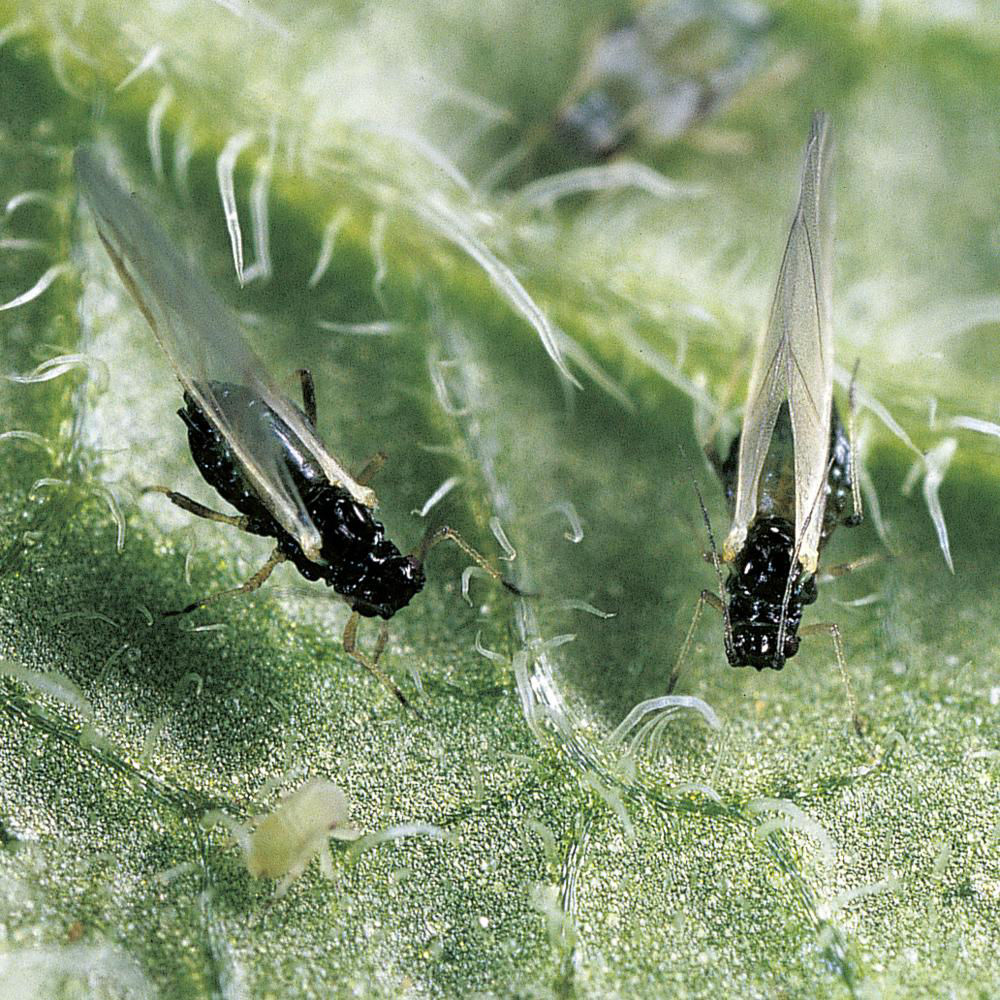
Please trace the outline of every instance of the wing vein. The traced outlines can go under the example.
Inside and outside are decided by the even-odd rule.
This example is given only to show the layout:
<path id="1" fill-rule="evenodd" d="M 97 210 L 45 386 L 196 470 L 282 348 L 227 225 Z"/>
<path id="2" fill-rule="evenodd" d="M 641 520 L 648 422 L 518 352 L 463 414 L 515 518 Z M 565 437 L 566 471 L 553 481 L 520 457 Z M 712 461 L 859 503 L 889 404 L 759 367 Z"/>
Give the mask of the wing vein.
<path id="1" fill-rule="evenodd" d="M 796 539 L 804 566 L 816 565 L 822 521 L 822 498 L 819 512 L 810 516 L 823 479 L 829 448 L 829 427 L 832 396 L 832 334 L 829 318 L 829 284 L 831 245 L 826 235 L 832 231 L 829 174 L 832 129 L 825 113 L 815 113 L 802 167 L 798 200 L 784 247 L 767 322 L 760 336 L 751 377 L 739 449 L 736 491 L 732 526 L 723 548 L 724 557 L 731 561 L 742 548 L 749 526 L 758 512 L 760 483 L 780 408 L 787 400 L 794 444 Z"/>

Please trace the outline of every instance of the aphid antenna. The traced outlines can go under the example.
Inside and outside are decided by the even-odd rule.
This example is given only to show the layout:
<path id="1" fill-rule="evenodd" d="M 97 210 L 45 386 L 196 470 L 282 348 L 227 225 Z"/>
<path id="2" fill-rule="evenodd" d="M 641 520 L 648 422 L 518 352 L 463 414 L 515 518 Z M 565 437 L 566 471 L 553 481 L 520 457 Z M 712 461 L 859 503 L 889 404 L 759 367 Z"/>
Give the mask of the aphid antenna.
<path id="1" fill-rule="evenodd" d="M 683 446 L 678 446 L 682 457 L 687 466 L 698 501 L 710 546 L 711 560 L 715 570 L 719 590 L 717 595 L 720 602 L 724 619 L 726 648 L 728 653 L 731 647 L 731 628 L 728 610 L 728 606 L 725 602 L 725 591 L 720 559 L 709 514 L 695 473 L 691 466 Z M 712 461 L 711 455 L 706 451 L 706 456 Z"/>
<path id="2" fill-rule="evenodd" d="M 723 616 L 724 642 L 727 658 L 731 658 L 732 648 L 732 631 L 729 607 L 725 600 L 725 591 L 721 565 L 710 519 L 705 502 L 696 478 L 689 466 L 692 476 L 692 484 L 696 493 L 709 540 L 711 559 L 715 570 L 719 590 L 717 594 L 707 590 L 702 590 L 699 596 L 690 626 L 667 683 L 668 694 L 673 691 L 687 656 L 705 604 L 711 605 Z M 686 463 L 687 457 L 682 447 L 681 453 Z"/>
<path id="3" fill-rule="evenodd" d="M 441 542 L 450 541 L 455 544 L 491 577 L 515 595 L 523 597 L 537 596 L 537 594 L 526 592 L 510 581 L 456 531 L 447 525 L 443 525 L 436 528 L 429 528 L 420 543 L 410 556 L 422 567 L 430 551 Z"/>
<path id="4" fill-rule="evenodd" d="M 698 500 L 710 545 L 710 551 L 719 589 L 718 595 L 722 610 L 724 629 L 724 644 L 728 656 L 732 650 L 732 630 L 728 604 L 725 600 L 725 594 L 723 576 L 717 547 L 707 508 L 697 480 L 693 480 L 693 484 Z"/>

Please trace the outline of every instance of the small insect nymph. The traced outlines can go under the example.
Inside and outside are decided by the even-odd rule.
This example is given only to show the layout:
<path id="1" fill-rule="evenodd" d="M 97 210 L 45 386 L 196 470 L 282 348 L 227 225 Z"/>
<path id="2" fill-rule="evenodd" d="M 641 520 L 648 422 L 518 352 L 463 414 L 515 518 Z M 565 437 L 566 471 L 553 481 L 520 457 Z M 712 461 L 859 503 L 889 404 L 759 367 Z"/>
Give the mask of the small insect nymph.
<path id="1" fill-rule="evenodd" d="M 723 615 L 726 654 L 730 665 L 780 670 L 798 651 L 801 636 L 823 632 L 832 636 L 840 669 L 847 675 L 838 626 L 829 623 L 800 627 L 804 607 L 816 601 L 816 576 L 820 553 L 838 523 L 859 524 L 862 516 L 853 452 L 833 401 L 833 343 L 831 317 L 832 211 L 830 201 L 831 126 L 827 114 L 816 112 L 806 148 L 798 203 L 786 244 L 768 323 L 757 345 L 741 432 L 724 462 L 710 445 L 706 450 L 723 483 L 734 521 L 722 546 L 722 559 L 730 569 L 724 584 L 709 525 L 712 554 L 719 579 L 719 595 L 704 590 L 670 682 L 675 683 L 705 602 Z M 848 496 L 853 496 L 853 514 L 845 515 Z"/>
<path id="2" fill-rule="evenodd" d="M 325 581 L 353 610 L 343 635 L 344 649 L 382 682 L 405 706 L 406 698 L 377 665 L 387 639 L 386 622 L 425 586 L 423 565 L 429 551 L 440 541 L 452 540 L 493 577 L 517 593 L 486 560 L 447 526 L 429 531 L 414 551 L 405 555 L 385 535 L 383 526 L 373 515 L 377 497 L 369 484 L 385 457 L 378 454 L 355 479 L 327 449 L 316 433 L 316 393 L 308 371 L 299 371 L 304 407 L 295 406 L 273 383 L 244 339 L 234 316 L 208 284 L 189 267 L 158 224 L 87 149 L 80 148 L 73 157 L 76 173 L 108 254 L 167 355 L 184 390 L 184 407 L 177 412 L 187 427 L 190 450 L 203 477 L 239 514 L 220 513 L 164 486 L 149 487 L 190 513 L 275 540 L 275 548 L 265 565 L 241 586 L 198 601 L 173 614 L 184 614 L 228 594 L 247 593 L 260 587 L 279 563 L 290 560 L 306 579 Z M 381 617 L 384 622 L 371 660 L 356 648 L 356 634 L 360 617 Z"/>
<path id="3" fill-rule="evenodd" d="M 283 896 L 293 881 L 299 877 L 314 857 L 319 855 L 324 869 L 331 867 L 327 848 L 330 839 L 355 840 L 360 835 L 349 823 L 349 803 L 343 791 L 333 782 L 316 778 L 306 782 L 282 798 L 277 807 L 270 813 L 256 818 L 254 828 L 247 838 L 246 861 L 250 874 L 257 878 L 281 879 L 276 891 L 276 898 Z"/>

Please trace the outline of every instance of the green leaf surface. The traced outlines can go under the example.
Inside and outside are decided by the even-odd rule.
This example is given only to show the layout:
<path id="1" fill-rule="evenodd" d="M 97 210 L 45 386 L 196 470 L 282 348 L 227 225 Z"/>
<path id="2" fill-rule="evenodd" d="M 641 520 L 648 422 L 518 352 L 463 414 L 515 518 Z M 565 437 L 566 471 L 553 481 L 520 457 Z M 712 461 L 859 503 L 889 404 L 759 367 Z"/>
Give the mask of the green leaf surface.
<path id="1" fill-rule="evenodd" d="M 597 36 L 628 13 L 612 4 L 418 4 L 7 2 L 0 20 L 0 306 L 52 282 L 0 314 L 0 374 L 52 377 L 0 382 L 0 987 L 3 997 L 649 996 L 984 997 L 1000 994 L 1000 722 L 996 615 L 998 462 L 1000 46 L 994 12 L 920 4 L 777 3 L 766 19 L 760 65 L 725 104 L 669 142 L 641 130 L 608 168 L 572 159 L 551 126 Z M 354 470 L 381 448 L 391 455 L 376 483 L 388 535 L 409 550 L 429 524 L 449 523 L 495 561 L 504 554 L 489 525 L 499 525 L 517 553 L 508 571 L 534 597 L 518 598 L 476 576 L 462 600 L 463 555 L 442 545 L 428 560 L 428 588 L 393 620 L 383 663 L 420 711 L 408 713 L 341 649 L 347 607 L 283 565 L 259 593 L 174 619 L 159 614 L 246 579 L 267 558 L 267 542 L 181 513 L 143 487 L 158 482 L 216 504 L 189 457 L 173 374 L 105 255 L 72 180 L 71 152 L 80 141 L 95 142 L 234 309 L 274 376 L 291 391 L 298 367 L 314 371 L 323 439 Z M 622 741 L 611 735 L 636 704 L 663 694 L 701 589 L 715 586 L 692 478 L 699 482 L 719 537 L 726 507 L 698 448 L 709 432 L 736 433 L 751 341 L 769 305 L 811 110 L 830 111 L 838 135 L 835 315 L 840 366 L 860 360 L 860 428 L 871 515 L 863 528 L 839 531 L 823 555 L 827 566 L 878 553 L 875 564 L 825 583 L 805 622 L 839 622 L 866 737 L 858 737 L 830 643 L 811 637 L 782 673 L 729 669 L 715 615 L 703 618 L 677 691 L 712 708 L 648 716 Z M 348 793 L 355 828 L 396 833 L 379 844 L 333 844 L 332 879 L 314 861 L 283 897 L 252 877 L 216 812 L 246 823 L 308 777 L 331 778 Z M 271 271 L 239 288 L 219 187 L 228 148 L 246 268 L 269 256 Z M 955 573 L 948 571 L 931 511 L 938 502 Z M 255 196 L 266 208 L 264 247 L 251 226 Z M 414 512 L 451 479 L 457 483 L 424 517 Z"/>

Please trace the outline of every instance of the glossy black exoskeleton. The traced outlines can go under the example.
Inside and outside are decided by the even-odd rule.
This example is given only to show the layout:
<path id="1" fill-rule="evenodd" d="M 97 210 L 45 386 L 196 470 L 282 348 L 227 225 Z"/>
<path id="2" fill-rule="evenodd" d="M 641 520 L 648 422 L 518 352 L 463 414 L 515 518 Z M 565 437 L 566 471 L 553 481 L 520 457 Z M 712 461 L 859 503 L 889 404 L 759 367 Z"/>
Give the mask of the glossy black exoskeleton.
<path id="1" fill-rule="evenodd" d="M 806 573 L 796 556 L 793 439 L 787 404 L 780 409 L 759 486 L 757 515 L 750 526 L 746 540 L 730 569 L 724 588 L 729 622 L 726 651 L 730 665 L 780 670 L 797 652 L 800 641 L 798 634 L 804 608 L 817 600 L 816 575 Z M 844 516 L 853 487 L 850 443 L 834 403 L 831 414 L 830 447 L 820 539 L 820 552 L 838 523 L 856 524 L 855 514 Z M 725 462 L 714 461 L 731 509 L 735 501 L 740 437 L 735 438 Z"/>
<path id="2" fill-rule="evenodd" d="M 374 517 L 370 509 L 354 500 L 346 491 L 332 484 L 296 434 L 252 389 L 228 383 L 212 383 L 211 394 L 231 423 L 244 428 L 259 422 L 253 433 L 274 436 L 280 441 L 286 469 L 322 539 L 321 564 L 308 558 L 295 538 L 279 524 L 243 474 L 228 441 L 207 418 L 195 399 L 185 391 L 183 408 L 177 412 L 187 426 L 189 446 L 201 474 L 219 495 L 244 515 L 243 529 L 251 533 L 276 539 L 277 549 L 308 581 L 323 580 L 361 616 L 389 619 L 423 588 L 426 577 L 416 556 L 403 554 L 385 535 L 383 525 Z"/>
<path id="3" fill-rule="evenodd" d="M 167 616 L 184 614 L 230 594 L 252 592 L 262 585 L 281 561 L 290 561 L 308 581 L 324 580 L 353 610 L 344 632 L 344 649 L 382 682 L 405 705 L 410 705 L 399 689 L 377 666 L 387 639 L 386 621 L 408 604 L 427 582 L 422 566 L 429 551 L 441 541 L 452 540 L 480 566 L 512 592 L 522 594 L 451 528 L 444 526 L 427 532 L 414 553 L 404 554 L 390 541 L 370 508 L 354 499 L 346 489 L 332 483 L 293 423 L 315 431 L 315 392 L 310 374 L 303 370 L 301 376 L 305 411 L 290 403 L 290 420 L 280 414 L 252 388 L 229 382 L 192 383 L 192 389 L 184 391 L 184 407 L 177 412 L 187 427 L 190 450 L 202 476 L 240 515 L 222 514 L 168 488 L 157 486 L 148 489 L 166 494 L 174 504 L 198 516 L 232 525 L 250 533 L 275 539 L 275 548 L 266 564 L 241 586 L 209 596 Z M 276 474 L 301 501 L 306 515 L 319 536 L 318 558 L 306 554 L 298 539 L 280 523 L 248 476 L 233 445 L 233 433 L 240 438 L 272 441 L 282 464 Z M 384 619 L 372 659 L 357 650 L 357 625 L 360 617 Z M 355 481 L 365 486 L 386 456 L 378 454 Z M 210 421 L 195 395 L 201 393 L 212 400 L 216 417 Z"/>
<path id="4" fill-rule="evenodd" d="M 124 285 L 135 300 L 184 389 L 184 407 L 178 412 L 187 426 L 191 452 L 205 480 L 241 513 L 235 515 L 218 512 L 165 486 L 148 487 L 194 515 L 275 539 L 276 545 L 264 567 L 238 587 L 209 596 L 169 615 L 189 612 L 230 594 L 252 592 L 262 585 L 281 562 L 291 561 L 308 580 L 324 580 L 353 610 L 342 635 L 345 650 L 407 705 L 405 697 L 377 665 L 388 638 L 385 623 L 424 587 L 423 563 L 429 551 L 440 541 L 453 541 L 489 574 L 519 594 L 486 559 L 446 525 L 428 532 L 412 554 L 405 555 L 390 541 L 372 512 L 378 499 L 367 483 L 385 457 L 380 454 L 355 479 L 329 450 L 316 432 L 315 389 L 308 371 L 300 371 L 304 408 L 299 408 L 275 385 L 246 341 L 235 315 L 180 253 L 158 223 L 90 149 L 80 147 L 73 156 L 80 187 L 94 215 L 98 234 Z M 360 617 L 384 619 L 371 659 L 357 649 L 357 630 Z"/>

